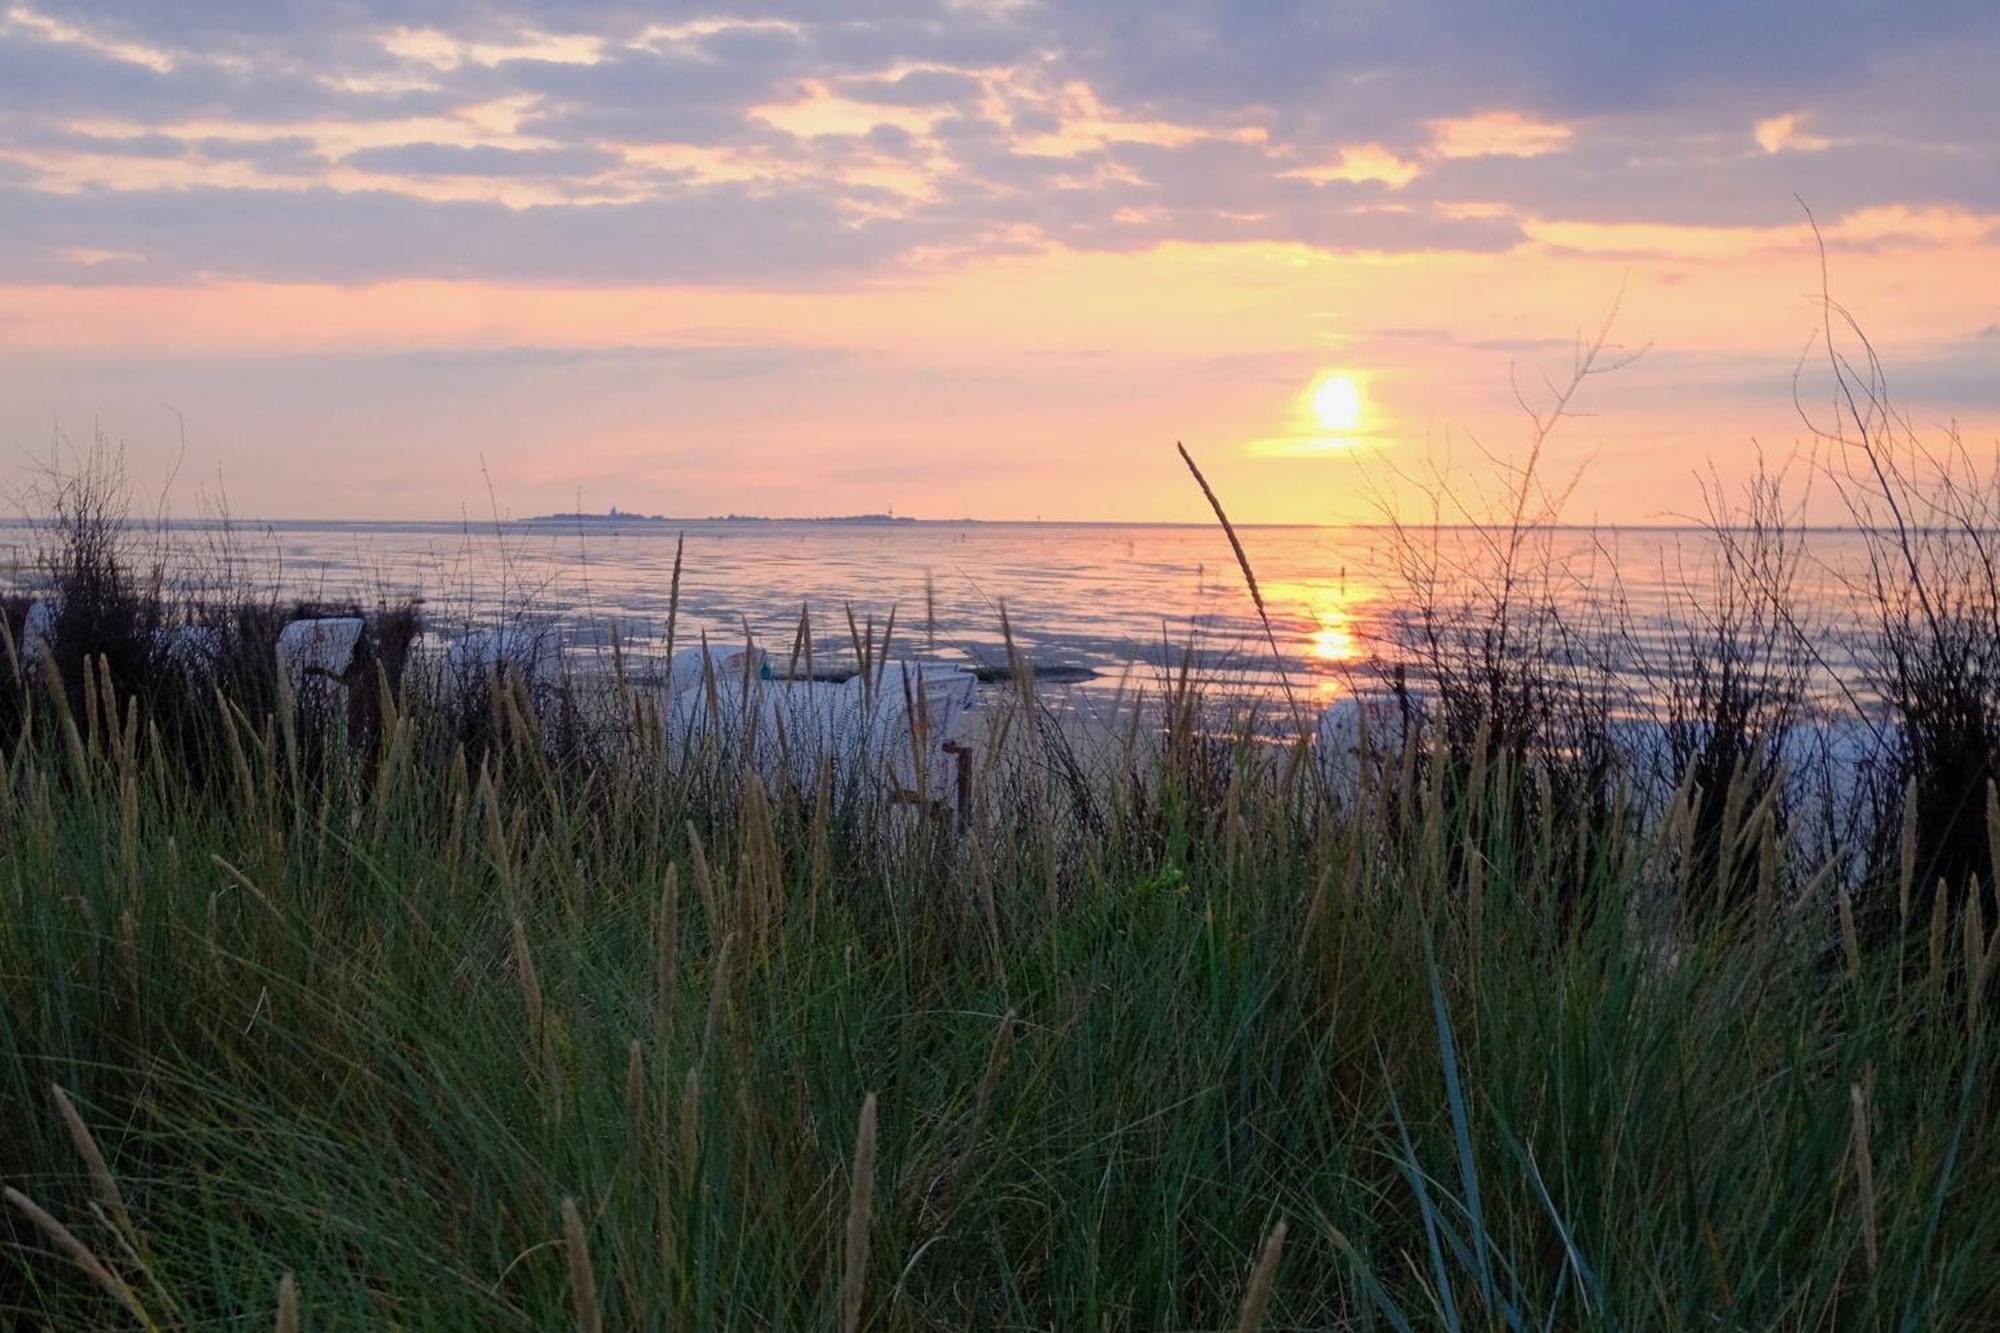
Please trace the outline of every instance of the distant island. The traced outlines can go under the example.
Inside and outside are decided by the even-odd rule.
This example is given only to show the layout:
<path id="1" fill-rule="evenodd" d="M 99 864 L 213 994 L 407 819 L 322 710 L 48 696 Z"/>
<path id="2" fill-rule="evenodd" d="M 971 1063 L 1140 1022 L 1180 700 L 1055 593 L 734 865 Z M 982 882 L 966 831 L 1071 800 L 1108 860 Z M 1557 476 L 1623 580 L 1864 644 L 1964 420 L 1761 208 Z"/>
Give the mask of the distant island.
<path id="1" fill-rule="evenodd" d="M 673 521 L 664 515 L 627 512 L 613 506 L 605 513 L 563 512 L 525 518 L 518 521 L 529 523 L 570 522 L 634 522 L 661 523 Z"/>
<path id="2" fill-rule="evenodd" d="M 799 517 L 778 517 L 763 515 L 739 514 L 709 515 L 701 519 L 673 518 L 659 514 L 650 515 L 620 510 L 615 505 L 604 513 L 564 512 L 524 518 L 518 521 L 524 523 L 636 523 L 711 522 L 797 522 L 835 524 L 915 524 L 919 519 L 887 513 Z M 953 520 L 960 523 L 974 520 Z"/>

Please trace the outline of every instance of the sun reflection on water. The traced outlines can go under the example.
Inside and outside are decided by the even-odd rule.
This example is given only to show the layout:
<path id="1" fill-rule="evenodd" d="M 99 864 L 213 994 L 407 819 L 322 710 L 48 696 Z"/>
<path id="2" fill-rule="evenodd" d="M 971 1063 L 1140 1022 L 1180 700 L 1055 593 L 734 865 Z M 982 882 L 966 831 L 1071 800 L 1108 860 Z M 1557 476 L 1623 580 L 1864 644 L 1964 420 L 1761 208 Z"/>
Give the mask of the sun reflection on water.
<path id="1" fill-rule="evenodd" d="M 1281 608 L 1295 626 L 1302 654 L 1323 671 L 1359 663 L 1371 653 L 1370 611 L 1382 600 L 1382 591 L 1374 585 L 1349 579 L 1344 570 L 1337 578 L 1280 582 L 1268 590 L 1269 600 Z M 1324 679 L 1319 688 L 1338 691 L 1338 679 Z"/>

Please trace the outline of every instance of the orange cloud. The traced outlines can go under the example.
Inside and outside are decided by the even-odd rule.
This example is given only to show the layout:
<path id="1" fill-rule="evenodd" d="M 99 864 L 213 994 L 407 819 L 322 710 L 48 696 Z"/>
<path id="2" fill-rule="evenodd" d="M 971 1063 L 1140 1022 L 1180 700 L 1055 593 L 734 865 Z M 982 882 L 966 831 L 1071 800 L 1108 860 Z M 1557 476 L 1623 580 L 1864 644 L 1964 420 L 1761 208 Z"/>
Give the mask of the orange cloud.
<path id="1" fill-rule="evenodd" d="M 1342 147 L 1338 158 L 1330 165 L 1297 168 L 1281 173 L 1286 177 L 1303 179 L 1317 183 L 1336 182 L 1382 182 L 1398 190 L 1422 174 L 1421 164 L 1401 158 L 1377 142 Z"/>
<path id="2" fill-rule="evenodd" d="M 1803 117 L 1798 113 L 1789 113 L 1760 121 L 1755 125 L 1754 136 L 1760 148 L 1767 154 L 1774 154 L 1784 151 L 1823 151 L 1835 145 L 1833 140 L 1804 133 L 1800 128 Z"/>
<path id="3" fill-rule="evenodd" d="M 1573 128 L 1561 123 L 1534 119 L 1516 111 L 1496 110 L 1467 117 L 1439 119 L 1426 122 L 1433 135 L 1430 151 L 1443 159 L 1486 156 L 1536 157 L 1566 150 L 1573 138 Z"/>

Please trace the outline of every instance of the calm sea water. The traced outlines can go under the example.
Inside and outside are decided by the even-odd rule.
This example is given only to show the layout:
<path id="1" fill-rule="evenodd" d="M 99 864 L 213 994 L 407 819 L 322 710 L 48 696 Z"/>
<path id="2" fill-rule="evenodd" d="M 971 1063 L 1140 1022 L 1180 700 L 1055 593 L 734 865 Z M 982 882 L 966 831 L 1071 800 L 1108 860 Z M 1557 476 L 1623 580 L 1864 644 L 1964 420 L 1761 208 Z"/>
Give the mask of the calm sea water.
<path id="1" fill-rule="evenodd" d="M 239 524 L 226 539 L 205 524 L 176 525 L 163 540 L 163 561 L 177 577 L 228 566 L 239 583 L 310 599 L 423 600 L 439 631 L 525 613 L 552 619 L 573 642 L 603 642 L 613 633 L 641 656 L 664 643 L 677 540 L 685 540 L 676 639 L 683 645 L 701 633 L 739 641 L 747 629 L 780 656 L 790 649 L 803 607 L 810 608 L 819 654 L 835 656 L 850 644 L 846 612 L 879 628 L 894 614 L 896 653 L 998 664 L 1005 661 L 1001 607 L 1017 640 L 1040 662 L 1087 666 L 1101 673 L 1093 688 L 1154 682 L 1186 661 L 1224 692 L 1269 693 L 1280 660 L 1299 692 L 1329 699 L 1405 652 L 1423 602 L 1451 604 L 1463 588 L 1414 589 L 1395 534 L 1375 528 L 1243 528 L 1276 635 L 1280 656 L 1273 656 L 1224 533 L 1212 526 L 1047 524 L 839 524 L 781 521 L 705 521 L 666 524 L 595 521 L 472 525 L 379 522 Z M 1580 622 L 1602 625 L 1609 606 L 1626 608 L 1618 650 L 1638 658 L 1673 625 L 1716 605 L 1710 580 L 1716 539 L 1698 530 L 1563 531 L 1547 537 L 1560 597 Z M 1856 622 L 1848 580 L 1862 553 L 1855 534 L 1810 533 L 1794 599 L 1815 636 L 1824 689 L 1854 674 L 1852 651 L 1839 630 Z M 0 525 L 0 578 L 20 585 L 32 579 L 33 532 L 18 523 Z M 1483 579 L 1497 565 L 1477 533 L 1441 535 L 1448 564 Z"/>

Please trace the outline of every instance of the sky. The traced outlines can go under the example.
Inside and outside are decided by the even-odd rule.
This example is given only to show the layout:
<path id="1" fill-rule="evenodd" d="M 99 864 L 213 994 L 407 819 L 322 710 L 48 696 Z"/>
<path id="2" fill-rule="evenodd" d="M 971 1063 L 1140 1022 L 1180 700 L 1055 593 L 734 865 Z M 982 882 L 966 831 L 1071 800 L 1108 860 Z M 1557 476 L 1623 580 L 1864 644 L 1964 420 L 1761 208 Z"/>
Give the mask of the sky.
<path id="1" fill-rule="evenodd" d="M 1130 520 L 1200 520 L 1207 509 L 1173 451 L 1184 440 L 1240 522 L 1334 522 L 1421 515 L 1437 490 L 1475 496 L 1531 445 L 1534 422 L 1608 320 L 1607 373 L 1588 378 L 1542 454 L 1573 521 L 1670 522 L 1701 512 L 1702 482 L 1792 454 L 1828 416 L 1820 245 L 1831 292 L 1863 326 L 1913 427 L 1991 449 L 2000 433 L 2000 17 L 1991 1 L 1879 4 L 1847 0 L 1688 0 L 1684 3 L 1192 0 L 717 0 L 705 4 L 471 0 L 0 0 L 0 494 L 29 505 L 38 476 L 101 432 L 150 506 L 278 518 L 461 518 L 568 510 Z"/>

